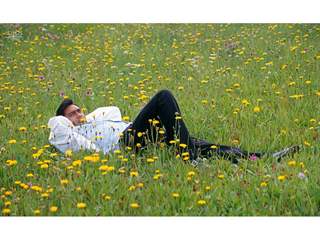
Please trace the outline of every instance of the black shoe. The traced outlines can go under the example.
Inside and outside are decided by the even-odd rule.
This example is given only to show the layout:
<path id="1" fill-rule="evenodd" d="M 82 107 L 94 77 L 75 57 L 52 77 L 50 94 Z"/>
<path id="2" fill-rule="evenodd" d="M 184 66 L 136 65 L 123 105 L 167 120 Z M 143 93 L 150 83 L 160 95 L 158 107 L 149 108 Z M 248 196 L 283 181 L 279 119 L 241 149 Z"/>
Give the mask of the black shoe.
<path id="1" fill-rule="evenodd" d="M 290 156 L 299 151 L 300 150 L 300 146 L 296 145 L 296 146 L 289 147 L 282 150 L 278 152 L 273 153 L 272 156 L 273 157 L 277 159 L 277 161 L 279 161 L 284 157 L 290 155 Z"/>

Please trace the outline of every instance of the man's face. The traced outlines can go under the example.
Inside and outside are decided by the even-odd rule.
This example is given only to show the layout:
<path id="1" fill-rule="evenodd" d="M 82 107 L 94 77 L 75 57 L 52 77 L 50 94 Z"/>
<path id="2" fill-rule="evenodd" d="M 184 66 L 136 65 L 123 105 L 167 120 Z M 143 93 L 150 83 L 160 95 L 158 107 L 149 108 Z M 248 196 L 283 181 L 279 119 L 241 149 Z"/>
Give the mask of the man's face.
<path id="1" fill-rule="evenodd" d="M 84 122 L 85 116 L 79 107 L 73 104 L 71 105 L 69 105 L 64 111 L 64 116 L 68 118 L 75 126 L 79 125 Z"/>

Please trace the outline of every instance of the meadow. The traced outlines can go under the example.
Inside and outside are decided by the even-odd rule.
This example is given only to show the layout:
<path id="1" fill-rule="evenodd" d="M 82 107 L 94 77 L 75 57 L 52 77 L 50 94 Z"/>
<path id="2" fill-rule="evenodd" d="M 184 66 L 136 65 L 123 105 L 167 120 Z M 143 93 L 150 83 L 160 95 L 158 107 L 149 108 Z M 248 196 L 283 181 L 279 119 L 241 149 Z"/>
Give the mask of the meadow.
<path id="1" fill-rule="evenodd" d="M 0 216 L 320 216 L 319 138 L 320 112 L 319 104 L 320 96 L 320 24 L 315 24 L 1 24 L 0 32 Z M 269 156 L 258 160 L 242 160 L 236 165 L 222 158 L 213 157 L 194 167 L 168 147 L 161 144 L 151 145 L 143 152 L 135 154 L 128 148 L 105 155 L 86 151 L 62 154 L 49 144 L 47 121 L 53 116 L 62 99 L 71 98 L 87 113 L 101 106 L 119 106 L 124 120 L 132 121 L 139 111 L 156 92 L 162 89 L 168 89 L 173 92 L 179 102 L 183 118 L 193 136 L 218 144 L 232 145 L 251 151 L 273 152 L 287 146 L 301 145 L 301 152 L 278 162 Z"/>

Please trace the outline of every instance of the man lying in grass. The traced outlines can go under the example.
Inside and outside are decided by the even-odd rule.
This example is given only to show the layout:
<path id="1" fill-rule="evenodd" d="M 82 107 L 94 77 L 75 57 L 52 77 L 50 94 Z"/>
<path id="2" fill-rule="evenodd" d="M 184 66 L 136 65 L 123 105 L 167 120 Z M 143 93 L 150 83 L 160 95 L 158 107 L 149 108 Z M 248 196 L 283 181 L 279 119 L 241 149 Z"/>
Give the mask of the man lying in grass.
<path id="1" fill-rule="evenodd" d="M 215 155 L 229 159 L 235 163 L 241 158 L 254 160 L 269 154 L 258 152 L 248 152 L 235 147 L 215 144 L 199 139 L 190 136 L 189 132 L 184 122 L 181 117 L 181 112 L 176 100 L 170 91 L 166 90 L 161 90 L 144 106 L 133 122 L 128 122 L 122 121 L 120 110 L 116 106 L 102 107 L 85 116 L 77 105 L 70 99 L 65 99 L 58 108 L 55 116 L 49 120 L 48 125 L 51 130 L 49 138 L 49 142 L 59 150 L 63 152 L 69 149 L 75 152 L 83 149 L 97 151 L 102 151 L 106 154 L 111 151 L 119 148 L 121 144 L 132 147 L 136 151 L 144 147 L 150 142 L 154 143 L 163 140 L 169 145 L 175 145 L 179 151 L 184 151 L 184 160 L 189 160 L 192 164 L 196 165 L 202 157 L 209 158 Z M 287 155 L 299 151 L 299 146 L 293 146 L 270 155 L 278 160 Z"/>

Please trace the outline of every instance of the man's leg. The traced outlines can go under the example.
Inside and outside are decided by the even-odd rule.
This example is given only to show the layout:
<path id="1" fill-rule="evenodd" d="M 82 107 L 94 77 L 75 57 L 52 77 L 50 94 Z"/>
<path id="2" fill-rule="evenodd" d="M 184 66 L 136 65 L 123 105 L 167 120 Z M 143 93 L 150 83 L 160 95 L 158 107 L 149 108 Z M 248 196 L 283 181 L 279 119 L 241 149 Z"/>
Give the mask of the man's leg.
<path id="1" fill-rule="evenodd" d="M 265 153 L 252 152 L 248 152 L 235 147 L 229 146 L 210 143 L 204 140 L 198 139 L 193 137 L 191 138 L 198 152 L 198 155 L 203 156 L 207 158 L 209 158 L 213 156 L 217 156 L 222 157 L 231 161 L 234 163 L 238 163 L 238 159 L 251 159 L 253 160 L 257 158 L 261 158 L 264 154 Z"/>
<path id="2" fill-rule="evenodd" d="M 148 138 L 154 138 L 156 133 L 152 123 L 150 120 L 158 120 L 160 125 L 165 128 L 166 136 L 166 142 L 167 144 L 176 137 L 180 140 L 180 143 L 187 144 L 189 151 L 194 149 L 193 143 L 190 138 L 188 130 L 184 122 L 181 118 L 181 113 L 178 104 L 176 100 L 170 91 L 166 90 L 162 90 L 152 97 L 152 99 L 143 108 L 133 122 L 132 126 L 132 130 L 134 137 L 134 143 L 141 143 L 143 138 L 139 137 L 138 133 L 147 132 Z"/>

